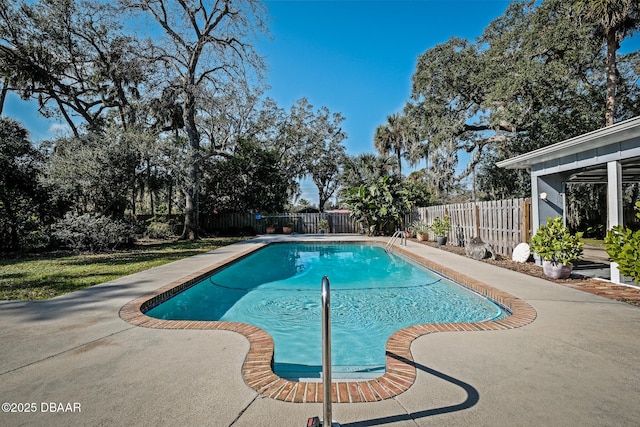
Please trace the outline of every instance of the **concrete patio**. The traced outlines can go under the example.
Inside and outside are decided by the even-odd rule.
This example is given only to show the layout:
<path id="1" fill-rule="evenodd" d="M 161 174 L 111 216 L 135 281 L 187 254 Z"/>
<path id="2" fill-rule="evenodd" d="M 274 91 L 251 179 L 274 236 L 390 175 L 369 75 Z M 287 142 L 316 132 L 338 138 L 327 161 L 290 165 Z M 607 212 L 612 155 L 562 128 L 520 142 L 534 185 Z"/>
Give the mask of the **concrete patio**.
<path id="1" fill-rule="evenodd" d="M 171 330 L 151 329 L 130 325 L 118 316 L 120 308 L 128 302 L 176 280 L 235 255 L 269 239 L 285 239 L 281 236 L 257 238 L 42 302 L 0 302 L 0 403 L 35 404 L 33 413 L 0 413 L 0 426 L 39 425 L 55 426 L 117 425 L 304 426 L 308 417 L 322 414 L 322 404 L 286 403 L 261 396 L 243 382 L 240 370 L 250 345 L 244 336 L 228 331 Z M 528 302 L 537 312 L 537 319 L 525 327 L 500 331 L 434 333 L 414 340 L 412 350 L 418 372 L 415 384 L 407 391 L 391 399 L 373 403 L 333 404 L 333 417 L 343 426 L 428 426 L 435 425 L 480 426 L 508 425 L 529 426 L 568 426 L 637 425 L 640 418 L 640 312 L 638 308 L 449 253 L 410 241 L 406 249 L 440 264 L 460 271 Z M 343 239 L 362 240 L 363 236 L 339 236 Z M 81 410 L 51 412 L 61 407 Z M 328 241 L 336 235 L 315 236 Z"/>

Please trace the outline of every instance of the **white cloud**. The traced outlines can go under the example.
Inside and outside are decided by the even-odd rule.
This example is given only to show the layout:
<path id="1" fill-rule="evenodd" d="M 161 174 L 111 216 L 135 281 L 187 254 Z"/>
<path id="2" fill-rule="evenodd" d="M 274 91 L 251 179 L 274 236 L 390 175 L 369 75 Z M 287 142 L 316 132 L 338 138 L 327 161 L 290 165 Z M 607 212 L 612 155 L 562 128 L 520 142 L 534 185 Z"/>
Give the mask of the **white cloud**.
<path id="1" fill-rule="evenodd" d="M 58 137 L 67 136 L 71 134 L 72 132 L 70 126 L 67 124 L 57 123 L 53 123 L 49 126 L 48 133 L 53 136 Z"/>

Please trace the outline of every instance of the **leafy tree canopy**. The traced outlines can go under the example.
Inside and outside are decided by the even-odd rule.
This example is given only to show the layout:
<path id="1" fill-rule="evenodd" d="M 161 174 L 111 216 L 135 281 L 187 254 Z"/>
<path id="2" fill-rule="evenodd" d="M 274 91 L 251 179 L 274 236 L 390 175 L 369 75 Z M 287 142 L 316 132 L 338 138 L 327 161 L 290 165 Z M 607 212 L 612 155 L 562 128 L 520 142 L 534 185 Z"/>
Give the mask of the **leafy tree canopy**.
<path id="1" fill-rule="evenodd" d="M 47 166 L 47 182 L 56 187 L 56 192 L 60 197 L 73 201 L 74 210 L 80 214 L 93 213 L 122 219 L 127 208 L 132 208 L 131 198 L 135 180 L 143 168 L 142 164 L 148 148 L 145 142 L 149 136 L 134 130 L 124 131 L 117 127 L 111 127 L 102 133 L 91 133 L 78 137 L 62 138 L 57 140 Z"/>
<path id="2" fill-rule="evenodd" d="M 106 113 L 112 109 L 116 110 L 122 127 L 136 121 L 135 111 L 131 103 L 140 96 L 140 87 L 148 70 L 139 55 L 140 50 L 134 38 L 123 33 L 114 8 L 107 3 L 98 1 L 42 0 L 35 2 L 0 0 L 0 73 L 9 89 L 16 92 L 24 99 L 37 99 L 41 113 L 46 117 L 59 117 L 65 120 L 76 136 L 80 136 L 80 124 L 91 130 L 100 129 L 104 123 Z"/>
<path id="3" fill-rule="evenodd" d="M 31 144 L 28 138 L 28 133 L 21 124 L 12 119 L 0 118 L 0 252 L 8 250 L 13 251 L 26 248 L 33 248 L 46 245 L 47 241 L 44 235 L 44 226 L 49 222 L 54 205 L 50 203 L 46 188 L 40 183 L 40 179 L 43 157 Z"/>
<path id="4" fill-rule="evenodd" d="M 412 99 L 405 108 L 405 114 L 413 118 L 419 129 L 421 145 L 427 145 L 432 156 L 431 174 L 433 179 L 443 181 L 440 186 L 444 189 L 452 182 L 469 176 L 490 152 L 495 160 L 510 157 L 604 126 L 605 65 L 603 43 L 595 34 L 595 24 L 585 22 L 580 26 L 578 13 L 571 3 L 558 0 L 547 0 L 541 3 L 530 1 L 514 1 L 502 16 L 493 21 L 475 42 L 454 38 L 427 51 L 419 57 L 416 71 L 413 76 Z M 625 100 L 616 112 L 618 120 L 639 114 L 639 87 L 635 55 L 621 57 L 620 92 Z M 471 154 L 471 161 L 465 171 L 457 177 L 453 172 L 457 163 L 457 154 L 461 150 Z M 495 176 L 487 190 L 503 192 L 496 189 L 509 183 Z M 485 166 L 484 172 L 492 172 Z"/>
<path id="5" fill-rule="evenodd" d="M 289 195 L 287 191 L 290 187 L 289 178 L 279 167 L 276 153 L 270 150 L 262 148 L 256 141 L 246 140 L 241 140 L 237 146 L 233 156 L 211 161 L 205 164 L 203 183 L 203 209 L 213 213 L 230 212 L 279 212 L 283 211 Z"/>

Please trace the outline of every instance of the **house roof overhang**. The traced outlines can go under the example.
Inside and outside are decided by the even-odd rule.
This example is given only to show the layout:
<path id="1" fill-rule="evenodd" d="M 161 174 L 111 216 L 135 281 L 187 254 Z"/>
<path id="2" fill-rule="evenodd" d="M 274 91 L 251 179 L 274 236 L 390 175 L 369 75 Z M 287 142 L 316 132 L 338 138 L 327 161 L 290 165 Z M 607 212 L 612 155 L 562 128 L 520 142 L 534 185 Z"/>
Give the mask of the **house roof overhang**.
<path id="1" fill-rule="evenodd" d="M 631 143 L 631 148 L 640 148 L 640 116 L 623 121 L 608 127 L 603 128 L 554 144 L 505 160 L 495 163 L 500 167 L 510 169 L 528 169 L 547 163 L 552 163 L 584 153 L 591 152 L 596 153 L 601 152 L 605 149 L 627 142 L 637 140 Z M 611 150 L 604 150 L 610 153 Z M 603 160 L 600 164 L 606 162 Z"/>
<path id="2" fill-rule="evenodd" d="M 505 160 L 496 163 L 499 167 L 509 169 L 526 169 L 538 164 L 555 160 L 587 151 L 600 149 L 611 145 L 616 144 L 636 138 L 640 138 L 640 117 L 634 117 L 634 118 L 600 129 L 581 135 Z"/>

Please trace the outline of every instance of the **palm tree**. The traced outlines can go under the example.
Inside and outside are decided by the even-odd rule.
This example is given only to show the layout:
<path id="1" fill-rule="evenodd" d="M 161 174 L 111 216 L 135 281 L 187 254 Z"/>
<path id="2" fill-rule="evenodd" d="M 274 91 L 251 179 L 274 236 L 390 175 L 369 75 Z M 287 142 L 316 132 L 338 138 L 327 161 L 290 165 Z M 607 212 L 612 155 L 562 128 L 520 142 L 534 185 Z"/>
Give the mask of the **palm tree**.
<path id="1" fill-rule="evenodd" d="M 342 187 L 346 188 L 350 188 L 373 183 L 378 181 L 381 177 L 388 176 L 392 170 L 396 167 L 395 159 L 386 155 L 382 156 L 377 156 L 371 153 L 364 153 L 357 156 L 346 156 L 342 169 Z"/>
<path id="2" fill-rule="evenodd" d="M 387 116 L 387 124 L 381 125 L 376 129 L 374 136 L 374 145 L 376 149 L 380 155 L 386 155 L 391 152 L 395 151 L 395 141 L 397 136 L 394 134 L 392 128 L 390 124 L 393 120 L 393 116 Z M 399 164 L 399 168 L 401 171 L 401 167 Z"/>
<path id="3" fill-rule="evenodd" d="M 389 153 L 393 153 L 397 159 L 398 175 L 402 176 L 401 163 L 402 157 L 407 153 L 415 138 L 416 133 L 410 125 L 409 118 L 395 113 L 387 117 L 387 123 L 379 126 L 376 130 L 374 137 L 374 144 L 376 149 L 381 155 L 385 155 Z"/>
<path id="4" fill-rule="evenodd" d="M 606 76 L 607 74 L 605 125 L 610 126 L 614 124 L 615 112 L 615 101 L 617 81 L 616 54 L 620 42 L 628 35 L 640 28 L 640 2 L 636 0 L 577 0 L 575 3 L 580 14 L 597 25 L 606 41 L 607 51 L 606 58 Z"/>

